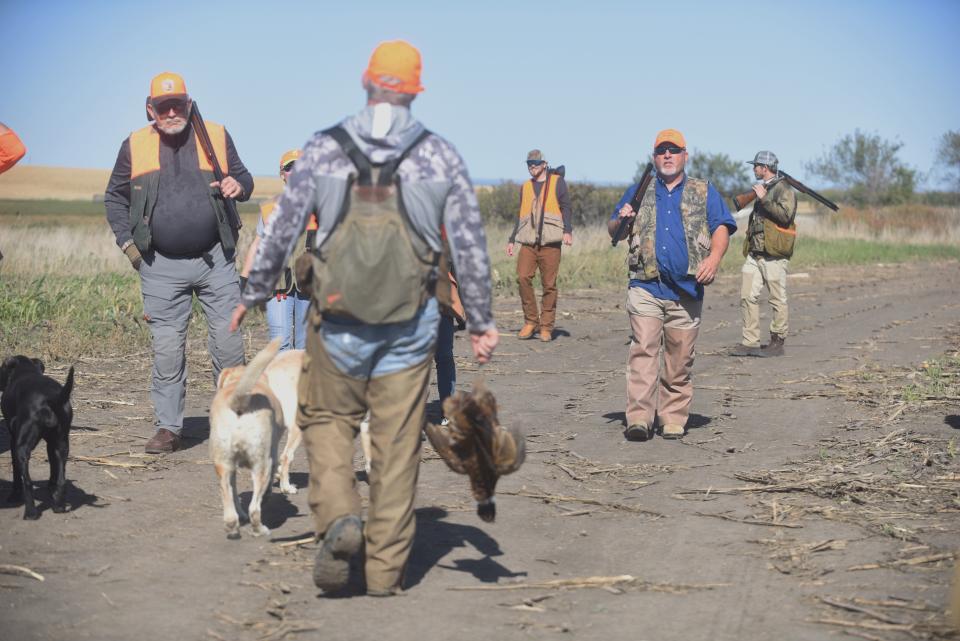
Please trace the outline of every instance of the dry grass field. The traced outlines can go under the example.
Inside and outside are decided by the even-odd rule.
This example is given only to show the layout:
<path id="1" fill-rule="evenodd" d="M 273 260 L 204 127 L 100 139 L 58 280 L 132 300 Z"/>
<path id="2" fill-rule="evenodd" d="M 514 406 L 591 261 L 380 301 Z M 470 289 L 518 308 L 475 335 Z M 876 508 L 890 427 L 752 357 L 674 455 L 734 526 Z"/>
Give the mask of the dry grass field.
<path id="1" fill-rule="evenodd" d="M 35 165 L 17 165 L 4 174 L 0 180 L 0 199 L 44 199 L 89 201 L 101 198 L 109 180 L 110 170 L 104 169 L 85 169 L 54 167 Z M 257 176 L 255 180 L 255 198 L 272 198 L 282 190 L 282 182 L 278 176 Z"/>

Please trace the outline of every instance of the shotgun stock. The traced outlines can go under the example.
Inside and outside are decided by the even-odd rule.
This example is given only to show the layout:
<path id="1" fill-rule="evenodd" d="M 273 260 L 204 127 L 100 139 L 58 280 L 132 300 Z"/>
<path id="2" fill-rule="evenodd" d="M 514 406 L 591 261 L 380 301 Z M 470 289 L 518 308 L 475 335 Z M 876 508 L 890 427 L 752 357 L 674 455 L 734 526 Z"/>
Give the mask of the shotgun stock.
<path id="1" fill-rule="evenodd" d="M 222 182 L 225 176 L 214 151 L 210 138 L 196 101 L 193 101 L 190 116 L 190 121 L 199 142 L 213 170 L 214 176 L 218 182 Z M 232 198 L 222 197 L 229 219 L 229 223 L 234 230 L 242 229 L 242 221 L 236 208 L 236 204 Z"/>
<path id="2" fill-rule="evenodd" d="M 807 187 L 784 171 L 781 170 L 777 172 L 778 177 L 786 180 L 789 185 L 798 191 L 807 195 L 834 211 L 838 211 L 839 207 L 833 202 L 811 189 Z M 757 197 L 755 191 L 751 190 L 740 195 L 734 196 L 733 201 L 738 211 L 743 209 Z"/>
<path id="3" fill-rule="evenodd" d="M 653 164 L 648 162 L 641 177 L 638 188 L 630 202 L 630 206 L 634 213 L 638 211 L 646 192 L 653 177 Z M 615 248 L 621 239 L 627 227 L 632 224 L 634 217 L 621 219 L 615 233 L 612 238 L 611 243 Z"/>

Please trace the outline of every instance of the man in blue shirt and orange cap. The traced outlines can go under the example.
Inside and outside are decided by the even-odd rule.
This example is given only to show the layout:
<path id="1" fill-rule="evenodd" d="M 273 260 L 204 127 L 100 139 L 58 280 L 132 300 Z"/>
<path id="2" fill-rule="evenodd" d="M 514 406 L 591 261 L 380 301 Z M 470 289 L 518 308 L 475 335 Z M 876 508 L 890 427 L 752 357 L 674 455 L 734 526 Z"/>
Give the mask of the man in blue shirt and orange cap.
<path id="1" fill-rule="evenodd" d="M 713 282 L 736 225 L 718 191 L 705 181 L 689 177 L 683 171 L 688 157 L 684 135 L 673 129 L 666 129 L 657 134 L 652 158 L 656 172 L 636 212 L 630 205 L 640 185 L 627 188 L 608 223 L 608 231 L 613 237 L 623 219 L 630 219 L 629 250 L 630 280 L 626 305 L 632 329 L 632 340 L 629 352 L 627 378 L 626 439 L 643 442 L 653 437 L 656 419 L 661 423 L 663 438 L 678 439 L 684 435 L 693 393 L 690 373 L 694 360 L 694 348 L 698 334 L 705 286 Z M 664 356 L 662 369 L 658 358 L 662 343 Z"/>

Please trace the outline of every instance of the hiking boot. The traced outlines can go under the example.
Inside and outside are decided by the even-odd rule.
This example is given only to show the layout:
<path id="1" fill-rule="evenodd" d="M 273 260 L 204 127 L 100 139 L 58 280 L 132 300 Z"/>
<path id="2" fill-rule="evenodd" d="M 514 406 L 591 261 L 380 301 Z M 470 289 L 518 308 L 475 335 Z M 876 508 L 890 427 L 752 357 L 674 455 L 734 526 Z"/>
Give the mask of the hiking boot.
<path id="1" fill-rule="evenodd" d="M 551 342 L 553 339 L 553 331 L 551 330 L 541 329 L 539 333 L 539 337 L 540 341 L 545 342 Z"/>
<path id="2" fill-rule="evenodd" d="M 673 423 L 667 423 L 662 426 L 662 437 L 665 439 L 679 439 L 683 437 L 685 433 L 684 426 L 685 425 Z"/>
<path id="3" fill-rule="evenodd" d="M 337 518 L 326 532 L 321 549 L 317 553 L 313 573 L 313 578 L 315 585 L 326 593 L 334 593 L 344 588 L 348 583 L 351 558 L 360 551 L 363 541 L 362 523 L 359 517 L 355 515 L 347 515 Z"/>
<path id="4" fill-rule="evenodd" d="M 730 356 L 741 357 L 758 357 L 762 356 L 760 346 L 750 346 L 739 344 L 730 351 Z"/>
<path id="5" fill-rule="evenodd" d="M 785 337 L 777 334 L 771 334 L 771 338 L 770 343 L 761 347 L 761 357 L 768 357 L 783 356 L 785 352 L 784 346 L 785 342 Z"/>
<path id="6" fill-rule="evenodd" d="M 530 339 L 533 335 L 537 328 L 536 324 L 529 323 L 525 323 L 521 330 L 519 332 L 517 336 L 519 339 L 524 340 Z"/>
<path id="7" fill-rule="evenodd" d="M 651 426 L 641 422 L 641 423 L 630 424 L 624 432 L 625 438 L 629 441 L 641 442 L 649 440 L 653 438 L 653 430 Z"/>
<path id="8" fill-rule="evenodd" d="M 153 437 L 145 444 L 145 453 L 156 454 L 171 453 L 180 449 L 181 443 L 181 439 L 179 435 L 165 428 L 159 428 Z"/>

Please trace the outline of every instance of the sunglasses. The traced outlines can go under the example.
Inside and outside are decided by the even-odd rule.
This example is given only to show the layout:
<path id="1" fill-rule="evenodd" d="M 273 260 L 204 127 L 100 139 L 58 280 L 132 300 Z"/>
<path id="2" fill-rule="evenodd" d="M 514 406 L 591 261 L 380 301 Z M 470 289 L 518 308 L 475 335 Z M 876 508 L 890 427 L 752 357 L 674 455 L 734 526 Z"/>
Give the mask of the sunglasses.
<path id="1" fill-rule="evenodd" d="M 539 160 L 541 161 L 533 160 L 527 160 L 526 163 L 528 167 L 534 167 L 539 166 L 545 164 L 545 161 Z"/>
<path id="2" fill-rule="evenodd" d="M 153 102 L 154 109 L 160 114 L 167 114 L 171 109 L 178 113 L 185 112 L 187 102 L 176 99 L 172 100 L 167 100 L 160 102 Z"/>
<path id="3" fill-rule="evenodd" d="M 654 149 L 654 155 L 661 156 L 668 152 L 672 155 L 677 155 L 686 150 L 681 147 L 673 145 L 663 145 Z"/>
<path id="4" fill-rule="evenodd" d="M 283 172 L 291 172 L 293 169 L 294 165 L 294 161 L 291 161 L 282 167 L 281 170 Z"/>

